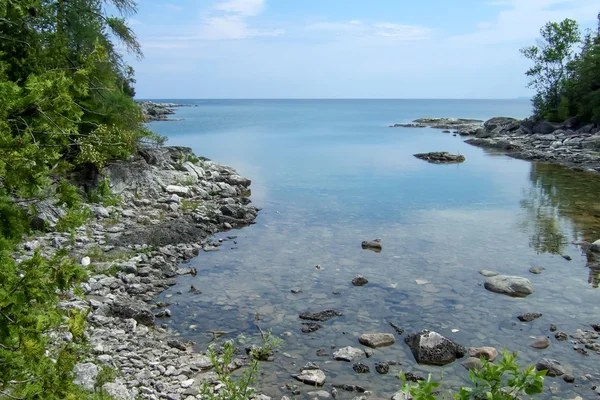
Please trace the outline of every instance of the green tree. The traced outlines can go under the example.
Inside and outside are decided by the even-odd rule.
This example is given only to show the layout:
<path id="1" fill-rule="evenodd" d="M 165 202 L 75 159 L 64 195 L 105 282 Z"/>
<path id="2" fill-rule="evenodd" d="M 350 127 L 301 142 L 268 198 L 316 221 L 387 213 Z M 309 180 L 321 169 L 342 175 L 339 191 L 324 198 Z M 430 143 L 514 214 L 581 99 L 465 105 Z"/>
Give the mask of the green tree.
<path id="1" fill-rule="evenodd" d="M 521 49 L 521 53 L 533 62 L 533 66 L 525 74 L 531 78 L 528 87 L 533 88 L 537 91 L 533 101 L 535 114 L 540 117 L 552 120 L 561 120 L 559 110 L 563 94 L 572 72 L 572 62 L 575 56 L 575 47 L 581 40 L 579 27 L 576 21 L 570 19 L 566 19 L 560 23 L 552 22 L 547 23 L 540 31 L 542 38 L 537 46 L 532 46 Z"/>

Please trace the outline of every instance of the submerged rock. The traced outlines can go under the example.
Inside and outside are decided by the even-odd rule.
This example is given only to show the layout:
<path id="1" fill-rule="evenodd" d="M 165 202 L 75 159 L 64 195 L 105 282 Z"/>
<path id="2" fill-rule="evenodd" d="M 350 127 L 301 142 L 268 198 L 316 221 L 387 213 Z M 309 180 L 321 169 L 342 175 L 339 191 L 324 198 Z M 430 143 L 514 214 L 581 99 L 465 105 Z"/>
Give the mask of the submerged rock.
<path id="1" fill-rule="evenodd" d="M 305 333 L 310 333 L 314 332 L 318 330 L 323 327 L 319 324 L 315 323 L 302 323 L 303 327 L 301 329 L 302 332 Z"/>
<path id="2" fill-rule="evenodd" d="M 395 344 L 395 338 L 392 334 L 386 333 L 374 333 L 370 334 L 363 334 L 358 338 L 360 344 L 374 348 L 389 346 Z"/>
<path id="3" fill-rule="evenodd" d="M 543 316 L 541 313 L 528 313 L 518 316 L 518 319 L 523 322 L 530 322 Z"/>
<path id="4" fill-rule="evenodd" d="M 550 346 L 550 342 L 547 337 L 540 337 L 536 339 L 531 343 L 530 342 L 530 347 L 537 349 L 545 349 Z"/>
<path id="5" fill-rule="evenodd" d="M 459 155 L 453 154 L 446 152 L 431 152 L 429 153 L 424 153 L 414 154 L 414 157 L 424 160 L 431 163 L 439 164 L 443 164 L 462 163 L 467 159 L 463 155 Z"/>
<path id="6" fill-rule="evenodd" d="M 352 280 L 352 284 L 355 286 L 362 286 L 366 285 L 369 281 L 364 277 L 360 275 L 359 275 Z"/>
<path id="7" fill-rule="evenodd" d="M 378 373 L 381 374 L 387 374 L 389 371 L 389 363 L 387 362 L 379 362 L 375 364 L 375 368 Z"/>
<path id="8" fill-rule="evenodd" d="M 495 361 L 498 356 L 498 352 L 496 348 L 492 347 L 482 347 L 478 348 L 471 348 L 469 349 L 469 353 L 470 357 L 481 358 L 482 356 L 487 360 L 491 362 Z"/>
<path id="9" fill-rule="evenodd" d="M 381 239 L 374 239 L 376 240 L 367 241 L 363 241 L 361 245 L 363 249 L 367 249 L 370 250 L 377 252 L 381 252 L 382 248 L 382 243 Z"/>
<path id="10" fill-rule="evenodd" d="M 480 358 L 472 357 L 467 358 L 469 359 L 464 360 L 461 364 L 463 367 L 470 371 L 471 370 L 480 369 L 484 366 Z"/>
<path id="11" fill-rule="evenodd" d="M 531 267 L 529 270 L 530 273 L 535 274 L 540 274 L 546 269 L 543 267 Z"/>
<path id="12" fill-rule="evenodd" d="M 343 316 L 343 314 L 334 310 L 327 310 L 315 313 L 309 312 L 305 312 L 299 315 L 299 318 L 306 320 L 310 320 L 314 321 L 323 322 L 338 316 Z"/>
<path id="13" fill-rule="evenodd" d="M 497 293 L 503 294 L 514 297 L 526 297 L 534 293 L 534 289 L 530 281 L 526 278 L 515 276 L 500 275 L 487 278 L 484 287 L 488 290 Z"/>
<path id="14" fill-rule="evenodd" d="M 480 270 L 479 273 L 480 274 L 485 277 L 490 277 L 497 276 L 500 274 L 494 271 L 486 270 Z"/>
<path id="15" fill-rule="evenodd" d="M 357 373 L 361 374 L 366 373 L 370 373 L 370 367 L 367 365 L 360 362 L 358 362 L 353 365 L 353 370 Z"/>
<path id="16" fill-rule="evenodd" d="M 349 346 L 336 350 L 333 354 L 334 359 L 341 361 L 345 361 L 350 362 L 365 357 L 366 353 L 363 350 Z"/>
<path id="17" fill-rule="evenodd" d="M 422 332 L 415 334 L 408 335 L 405 339 L 405 343 L 409 346 L 417 362 L 421 364 L 437 365 L 442 366 L 453 362 L 458 358 L 463 357 L 466 353 L 466 349 L 441 335 L 439 333 L 423 330 Z"/>

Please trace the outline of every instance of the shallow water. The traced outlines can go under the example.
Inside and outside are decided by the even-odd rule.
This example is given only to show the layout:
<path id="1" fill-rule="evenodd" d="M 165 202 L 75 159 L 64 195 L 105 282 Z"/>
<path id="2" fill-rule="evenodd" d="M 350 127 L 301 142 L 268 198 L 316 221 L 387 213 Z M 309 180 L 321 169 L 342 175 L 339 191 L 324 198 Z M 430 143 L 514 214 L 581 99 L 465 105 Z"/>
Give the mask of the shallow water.
<path id="1" fill-rule="evenodd" d="M 434 330 L 467 347 L 484 345 L 519 351 L 522 364 L 534 363 L 542 357 L 554 358 L 569 366 L 576 377 L 596 372 L 600 355 L 579 356 L 568 342 L 557 342 L 548 328 L 552 322 L 568 334 L 600 322 L 599 289 L 600 276 L 594 275 L 580 249 L 569 242 L 600 239 L 600 177 L 549 165 L 531 163 L 469 146 L 458 137 L 430 129 L 387 128 L 388 124 L 406 122 L 425 116 L 456 117 L 484 119 L 499 115 L 526 117 L 530 110 L 528 101 L 366 100 L 198 100 L 198 107 L 180 108 L 176 114 L 185 121 L 151 124 L 154 130 L 169 137 L 169 144 L 191 146 L 197 154 L 237 168 L 239 173 L 252 179 L 252 201 L 263 209 L 254 226 L 216 236 L 238 235 L 238 239 L 226 241 L 219 252 L 203 253 L 191 262 L 200 271 L 196 277 L 185 277 L 160 297 L 172 303 L 173 316 L 167 323 L 204 349 L 213 329 L 231 332 L 224 339 L 243 333 L 257 341 L 254 317 L 259 313 L 261 327 L 278 335 L 292 331 L 281 347 L 274 363 L 263 363 L 260 387 L 267 394 L 280 397 L 290 393 L 279 388 L 286 383 L 296 384 L 290 376 L 308 361 L 320 362 L 328 377 L 327 383 L 359 383 L 376 394 L 372 397 L 389 398 L 398 388 L 397 372 L 401 369 L 443 376 L 444 388 L 455 388 L 468 378 L 459 361 L 443 368 L 418 366 L 400 336 L 394 346 L 378 350 L 366 363 L 371 366 L 371 374 L 357 375 L 350 364 L 315 355 L 318 348 L 359 346 L 356 337 L 365 332 L 394 332 L 389 321 L 401 326 L 409 333 L 425 329 Z M 530 278 L 537 292 L 525 299 L 514 299 L 484 290 L 481 268 Z M 325 327 L 312 334 L 301 333 L 300 312 L 330 309 L 341 311 L 346 315 L 321 324 Z M 556 398 L 593 397 L 589 382 L 570 385 L 549 377 L 545 386 Z M 464 154 L 468 161 L 459 165 L 435 165 L 413 158 L 412 154 L 430 151 L 449 151 Z M 375 373 L 374 363 L 387 359 L 403 363 L 384 376 Z M 527 347 L 533 336 L 551 335 L 551 346 L 544 351 Z M 383 250 L 380 254 L 360 249 L 361 240 L 382 238 Z M 545 316 L 530 323 L 520 323 L 515 316 L 527 312 L 541 312 Z M 359 273 L 370 280 L 365 287 L 352 287 L 351 280 Z M 527 271 L 534 265 L 547 268 L 542 275 L 532 275 Z M 204 293 L 196 296 L 188 292 L 191 283 Z M 304 393 L 315 389 L 299 384 Z M 291 294 L 290 289 L 303 289 L 301 294 Z"/>

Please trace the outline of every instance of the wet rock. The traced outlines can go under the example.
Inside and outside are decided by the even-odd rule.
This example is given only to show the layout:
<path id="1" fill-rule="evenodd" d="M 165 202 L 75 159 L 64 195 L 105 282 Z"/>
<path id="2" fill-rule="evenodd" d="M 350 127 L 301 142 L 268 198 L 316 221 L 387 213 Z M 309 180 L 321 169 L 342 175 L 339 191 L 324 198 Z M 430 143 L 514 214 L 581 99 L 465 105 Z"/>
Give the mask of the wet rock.
<path id="1" fill-rule="evenodd" d="M 413 382 L 424 381 L 425 379 L 424 377 L 416 373 L 410 372 L 406 372 L 405 375 L 407 381 Z"/>
<path id="2" fill-rule="evenodd" d="M 572 257 L 569 255 L 564 255 L 562 256 L 565 260 L 569 261 L 572 261 Z"/>
<path id="3" fill-rule="evenodd" d="M 497 275 L 499 276 L 488 277 L 484 285 L 487 290 L 497 293 L 503 294 L 514 297 L 526 297 L 534 293 L 534 289 L 530 281 L 526 278 L 515 276 Z"/>
<path id="4" fill-rule="evenodd" d="M 342 361 L 351 362 L 359 359 L 365 357 L 365 353 L 363 350 L 349 346 L 337 350 L 333 354 L 334 360 Z"/>
<path id="5" fill-rule="evenodd" d="M 408 393 L 403 391 L 399 391 L 394 394 L 391 399 L 394 400 L 413 400 L 413 397 Z"/>
<path id="6" fill-rule="evenodd" d="M 562 377 L 563 380 L 568 383 L 574 383 L 575 381 L 575 377 L 572 375 L 568 374 L 564 374 Z"/>
<path id="7" fill-rule="evenodd" d="M 597 240 L 590 245 L 590 250 L 594 252 L 600 252 L 600 239 L 598 240 Z"/>
<path id="8" fill-rule="evenodd" d="M 535 274 L 540 274 L 546 269 L 543 267 L 531 267 L 529 270 L 530 273 Z"/>
<path id="9" fill-rule="evenodd" d="M 316 386 L 323 386 L 326 380 L 326 376 L 324 372 L 320 370 L 304 370 L 299 374 L 291 376 L 296 379 L 306 384 Z"/>
<path id="10" fill-rule="evenodd" d="M 523 322 L 530 322 L 543 316 L 539 313 L 527 313 L 519 316 L 518 315 L 518 319 Z"/>
<path id="11" fill-rule="evenodd" d="M 332 397 L 330 393 L 324 390 L 319 390 L 321 391 L 312 391 L 307 393 L 307 394 L 311 399 L 318 398 L 322 398 L 327 399 Z"/>
<path id="12" fill-rule="evenodd" d="M 93 391 L 95 387 L 96 379 L 99 372 L 99 369 L 97 365 L 87 362 L 89 363 L 79 363 L 75 365 L 74 370 L 75 378 L 73 383 L 80 386 L 89 391 Z"/>
<path id="13" fill-rule="evenodd" d="M 462 155 L 452 154 L 448 152 L 431 152 L 429 153 L 424 153 L 414 154 L 414 157 L 431 163 L 438 164 L 449 164 L 462 163 L 467 159 Z"/>
<path id="14" fill-rule="evenodd" d="M 302 332 L 305 333 L 310 333 L 315 332 L 321 328 L 323 326 L 316 323 L 302 323 L 303 327 L 301 329 Z"/>
<path id="15" fill-rule="evenodd" d="M 536 123 L 533 127 L 533 132 L 538 134 L 545 135 L 551 134 L 559 128 L 560 127 L 548 121 L 543 120 Z"/>
<path id="16" fill-rule="evenodd" d="M 480 358 L 470 357 L 469 357 L 460 364 L 465 368 L 470 371 L 471 370 L 480 369 L 484 366 Z"/>
<path id="17" fill-rule="evenodd" d="M 363 249 L 364 249 L 372 250 L 376 252 L 381 252 L 382 248 L 382 240 L 380 239 L 374 239 L 376 240 L 364 241 L 363 241 L 361 245 Z"/>
<path id="18" fill-rule="evenodd" d="M 550 342 L 547 337 L 540 337 L 536 339 L 531 343 L 530 342 L 530 347 L 537 349 L 545 349 L 549 347 L 550 346 Z"/>
<path id="19" fill-rule="evenodd" d="M 497 276 L 500 274 L 494 271 L 486 270 L 480 270 L 479 273 L 480 274 L 485 277 L 492 277 Z"/>
<path id="20" fill-rule="evenodd" d="M 171 340 L 167 341 L 167 345 L 170 347 L 183 351 L 186 351 L 187 348 L 186 348 L 185 344 L 178 340 L 172 339 L 174 340 Z"/>
<path id="21" fill-rule="evenodd" d="M 401 336 L 402 335 L 404 334 L 404 329 L 401 327 L 397 325 L 392 322 L 389 322 L 390 326 L 395 330 L 397 334 Z"/>
<path id="22" fill-rule="evenodd" d="M 492 347 L 481 347 L 477 348 L 471 348 L 469 349 L 469 353 L 470 357 L 481 358 L 482 356 L 487 360 L 491 362 L 494 362 L 498 356 L 498 352 L 496 348 Z"/>
<path id="23" fill-rule="evenodd" d="M 600 332 L 600 324 L 592 324 L 590 325 L 596 332 Z"/>
<path id="24" fill-rule="evenodd" d="M 368 365 L 358 362 L 353 365 L 353 370 L 357 373 L 361 374 L 364 373 L 368 373 L 370 372 L 370 368 Z"/>
<path id="25" fill-rule="evenodd" d="M 322 348 L 316 350 L 316 355 L 320 357 L 327 357 L 329 356 L 329 352 L 326 350 Z"/>
<path id="26" fill-rule="evenodd" d="M 560 341 L 564 341 L 568 340 L 568 336 L 567 333 L 563 332 L 557 332 L 555 335 L 556 340 Z"/>
<path id="27" fill-rule="evenodd" d="M 360 275 L 359 275 L 352 280 L 352 284 L 355 286 L 362 286 L 366 285 L 369 281 L 364 277 Z"/>
<path id="28" fill-rule="evenodd" d="M 486 131 L 493 131 L 499 128 L 505 131 L 512 131 L 518 129 L 520 126 L 520 121 L 514 118 L 506 117 L 495 117 L 486 121 L 483 125 Z"/>
<path id="29" fill-rule="evenodd" d="M 421 364 L 436 365 L 442 366 L 453 362 L 458 358 L 463 357 L 466 353 L 466 349 L 437 333 L 425 330 L 419 333 L 408 335 L 405 339 L 405 343 L 409 346 L 417 362 Z"/>
<path id="30" fill-rule="evenodd" d="M 378 373 L 381 374 L 386 374 L 388 373 L 390 368 L 389 363 L 385 362 L 379 362 L 375 364 L 375 368 Z"/>
<path id="31" fill-rule="evenodd" d="M 395 344 L 395 338 L 392 334 L 384 333 L 373 333 L 371 334 L 362 334 L 359 338 L 359 343 L 369 347 L 375 348 L 389 346 Z"/>
<path id="32" fill-rule="evenodd" d="M 555 324 L 551 324 L 550 327 L 550 331 L 552 332 L 556 332 L 557 330 L 557 326 Z"/>
<path id="33" fill-rule="evenodd" d="M 566 371 L 559 361 L 553 359 L 543 358 L 536 364 L 536 369 L 539 371 L 548 371 L 546 376 L 555 377 L 565 375 Z"/>
<path id="34" fill-rule="evenodd" d="M 303 293 L 303 291 L 298 289 L 292 289 L 291 292 L 293 294 L 299 294 Z"/>
<path id="35" fill-rule="evenodd" d="M 327 310 L 315 313 L 309 312 L 305 312 L 299 315 L 299 318 L 306 320 L 316 321 L 321 322 L 327 321 L 335 317 L 343 316 L 343 314 L 334 310 Z"/>

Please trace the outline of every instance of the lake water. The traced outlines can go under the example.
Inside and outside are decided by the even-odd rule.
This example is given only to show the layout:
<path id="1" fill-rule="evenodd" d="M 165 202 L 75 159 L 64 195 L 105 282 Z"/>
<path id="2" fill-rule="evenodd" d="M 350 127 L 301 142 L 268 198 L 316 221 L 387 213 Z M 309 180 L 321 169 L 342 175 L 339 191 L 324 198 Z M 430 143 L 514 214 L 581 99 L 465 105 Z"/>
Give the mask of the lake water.
<path id="1" fill-rule="evenodd" d="M 403 327 L 408 334 L 429 328 L 465 346 L 493 346 L 519 352 L 522 364 L 532 364 L 544 356 L 560 360 L 577 377 L 590 373 L 596 376 L 600 356 L 591 351 L 587 358 L 575 352 L 570 342 L 557 342 L 549 329 L 550 323 L 570 334 L 600 322 L 600 272 L 588 268 L 586 256 L 570 241 L 600 239 L 600 181 L 598 176 L 569 171 L 560 167 L 517 160 L 465 144 L 461 138 L 432 129 L 387 128 L 389 124 L 407 122 L 424 116 L 486 119 L 495 116 L 527 117 L 531 105 L 525 100 L 167 100 L 198 105 L 177 110 L 177 116 L 185 121 L 151 123 L 152 129 L 170 138 L 168 144 L 189 146 L 198 154 L 237 168 L 240 174 L 252 179 L 252 201 L 262 210 L 255 225 L 215 237 L 239 236 L 225 243 L 219 252 L 204 253 L 191 262 L 198 270 L 197 277 L 185 277 L 160 297 L 173 303 L 168 324 L 203 349 L 212 337 L 208 330 L 229 331 L 223 340 L 243 333 L 256 342 L 259 336 L 253 321 L 258 312 L 261 327 L 278 335 L 291 331 L 278 351 L 275 363 L 262 363 L 259 388 L 276 399 L 290 392 L 282 388 L 286 383 L 299 384 L 303 394 L 313 389 L 290 378 L 308 361 L 319 362 L 327 375 L 326 389 L 332 383 L 360 384 L 374 392 L 373 398 L 389 399 L 400 385 L 396 376 L 400 369 L 443 377 L 443 388 L 452 389 L 467 381 L 467 373 L 458 361 L 443 368 L 418 366 L 401 336 L 392 347 L 375 350 L 373 357 L 363 362 L 371 366 L 371 374 L 357 375 L 349 364 L 316 355 L 317 350 L 359 345 L 356 337 L 365 332 L 394 332 L 389 321 Z M 530 278 L 537 292 L 525 299 L 515 299 L 484 290 L 481 268 Z M 592 397 L 591 383 L 566 384 L 561 379 L 547 378 L 545 398 Z M 343 312 L 344 316 L 325 322 L 322 329 L 309 335 L 301 332 L 300 312 L 327 309 Z M 413 157 L 414 153 L 445 150 L 465 155 L 467 160 L 461 165 L 432 165 Z M 374 371 L 375 361 L 394 360 L 402 363 L 383 376 Z M 361 249 L 360 241 L 379 238 L 384 242 L 381 254 Z M 532 337 L 550 336 L 551 346 L 543 351 L 529 348 Z M 530 323 L 520 323 L 515 316 L 528 312 L 543 312 L 543 317 Z M 359 273 L 370 281 L 365 287 L 353 287 L 351 281 Z M 539 276 L 527 271 L 534 265 L 547 269 Z M 200 296 L 189 293 L 190 283 L 204 292 Z M 343 393 L 341 398 L 351 398 L 357 394 Z M 291 294 L 291 289 L 303 290 L 301 294 Z"/>

